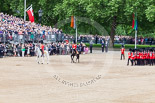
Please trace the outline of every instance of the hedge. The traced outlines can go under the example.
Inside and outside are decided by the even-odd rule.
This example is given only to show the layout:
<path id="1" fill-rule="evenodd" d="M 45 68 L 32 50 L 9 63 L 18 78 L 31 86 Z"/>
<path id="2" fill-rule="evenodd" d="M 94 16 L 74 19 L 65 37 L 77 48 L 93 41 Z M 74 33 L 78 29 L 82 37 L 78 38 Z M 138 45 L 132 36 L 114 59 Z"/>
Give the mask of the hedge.
<path id="1" fill-rule="evenodd" d="M 155 45 L 149 46 L 151 45 L 137 45 L 137 48 L 142 48 L 151 47 L 155 47 Z M 135 48 L 135 45 L 133 44 L 125 44 L 125 48 L 128 48 L 126 49 L 131 48 Z M 115 43 L 114 48 L 121 48 L 122 45 L 120 44 L 116 44 Z M 93 47 L 101 48 L 101 44 L 93 44 Z M 91 45 L 88 43 L 84 44 L 88 47 Z"/>

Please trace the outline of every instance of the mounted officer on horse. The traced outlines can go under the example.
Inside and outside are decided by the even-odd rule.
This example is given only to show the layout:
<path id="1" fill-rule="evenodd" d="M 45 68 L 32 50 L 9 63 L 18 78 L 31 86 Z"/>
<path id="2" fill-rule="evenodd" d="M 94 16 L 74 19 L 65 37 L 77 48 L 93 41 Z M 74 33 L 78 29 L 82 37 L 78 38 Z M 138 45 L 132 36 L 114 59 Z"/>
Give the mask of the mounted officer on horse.
<path id="1" fill-rule="evenodd" d="M 77 50 L 77 46 L 74 42 L 72 45 L 71 60 L 71 63 L 74 63 L 74 56 L 76 56 L 76 63 L 78 59 L 78 63 L 79 61 L 79 52 Z"/>

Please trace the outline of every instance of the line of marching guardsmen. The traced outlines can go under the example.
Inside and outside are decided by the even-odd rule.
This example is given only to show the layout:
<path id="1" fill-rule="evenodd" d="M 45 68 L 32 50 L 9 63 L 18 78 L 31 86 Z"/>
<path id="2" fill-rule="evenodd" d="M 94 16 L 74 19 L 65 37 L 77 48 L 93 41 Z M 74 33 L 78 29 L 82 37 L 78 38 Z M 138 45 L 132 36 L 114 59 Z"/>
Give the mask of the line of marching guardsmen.
<path id="1" fill-rule="evenodd" d="M 129 66 L 129 62 L 131 62 L 132 67 L 134 65 L 148 65 L 152 66 L 155 65 L 155 48 L 141 48 L 139 49 L 129 49 L 128 58 L 127 66 L 128 64 Z"/>

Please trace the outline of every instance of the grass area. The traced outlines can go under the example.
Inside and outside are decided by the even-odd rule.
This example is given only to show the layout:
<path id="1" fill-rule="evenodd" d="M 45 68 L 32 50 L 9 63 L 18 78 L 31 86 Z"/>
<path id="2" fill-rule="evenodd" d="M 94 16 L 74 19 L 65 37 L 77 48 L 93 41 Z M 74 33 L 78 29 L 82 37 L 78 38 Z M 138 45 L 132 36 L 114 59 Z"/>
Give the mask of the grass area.
<path id="1" fill-rule="evenodd" d="M 137 45 L 137 48 L 142 48 L 151 47 L 155 47 L 155 45 L 149 46 L 151 45 Z M 131 48 L 135 48 L 135 45 L 133 44 L 126 44 L 125 47 L 126 49 Z M 120 44 L 116 44 L 115 43 L 114 48 L 121 48 L 122 45 Z M 93 44 L 93 47 L 96 47 L 101 48 L 101 44 Z M 91 45 L 88 43 L 86 43 L 86 46 L 89 47 Z"/>

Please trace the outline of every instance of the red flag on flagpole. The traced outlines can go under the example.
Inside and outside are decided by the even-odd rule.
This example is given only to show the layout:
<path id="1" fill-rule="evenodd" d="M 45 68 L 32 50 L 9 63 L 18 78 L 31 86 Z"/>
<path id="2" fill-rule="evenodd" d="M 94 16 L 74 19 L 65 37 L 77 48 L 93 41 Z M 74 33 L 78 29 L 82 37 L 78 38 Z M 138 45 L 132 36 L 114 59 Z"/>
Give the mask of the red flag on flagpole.
<path id="1" fill-rule="evenodd" d="M 32 6 L 27 12 L 29 17 L 29 21 L 34 22 L 34 18 Z"/>
<path id="2" fill-rule="evenodd" d="M 133 30 L 135 25 L 134 15 L 133 13 L 133 17 L 132 26 Z"/>

